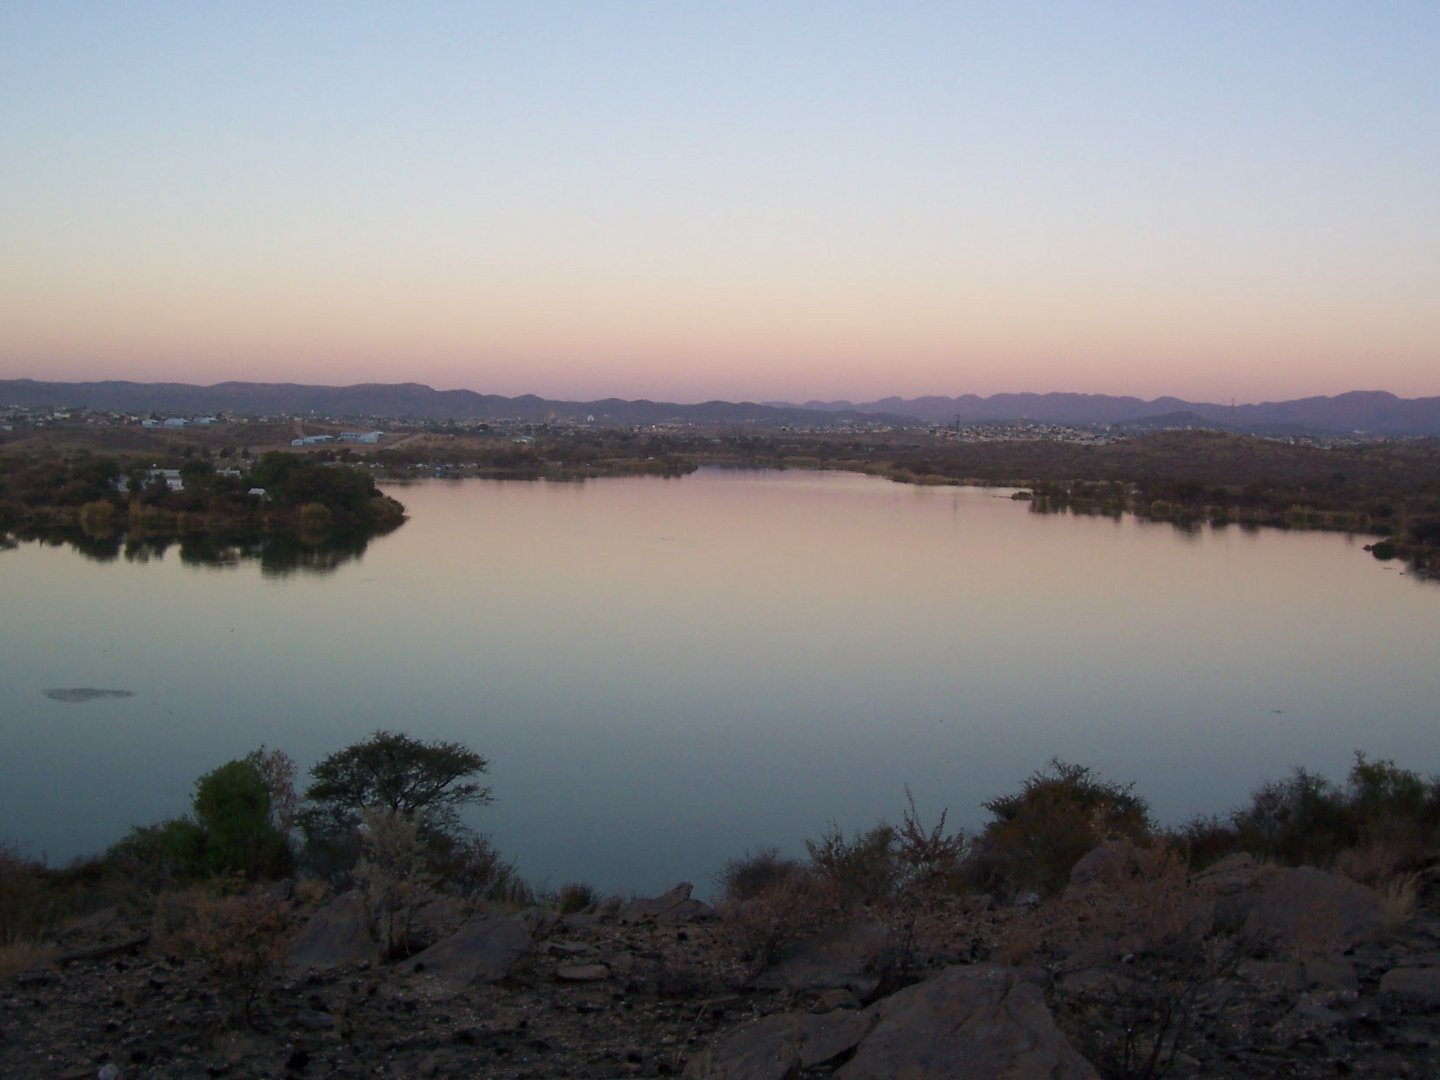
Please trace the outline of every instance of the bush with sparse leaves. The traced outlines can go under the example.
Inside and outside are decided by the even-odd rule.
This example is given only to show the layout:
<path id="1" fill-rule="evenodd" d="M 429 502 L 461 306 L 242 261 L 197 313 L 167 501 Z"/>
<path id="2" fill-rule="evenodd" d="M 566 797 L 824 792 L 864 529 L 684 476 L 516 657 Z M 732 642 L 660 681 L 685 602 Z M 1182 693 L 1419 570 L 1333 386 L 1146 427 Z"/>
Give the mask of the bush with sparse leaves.
<path id="1" fill-rule="evenodd" d="M 156 908 L 157 934 L 161 944 L 203 960 L 208 974 L 230 1004 L 230 1021 L 240 1025 L 252 1024 L 254 1002 L 282 956 L 288 923 L 285 903 L 269 893 L 257 892 L 222 896 L 200 888 L 181 894 L 168 894 Z"/>
<path id="2" fill-rule="evenodd" d="M 810 874 L 825 883 L 840 900 L 867 904 L 877 902 L 893 894 L 899 883 L 899 866 L 896 849 L 897 834 L 893 827 L 883 822 L 847 838 L 838 824 L 832 822 L 818 839 L 804 841 L 810 857 Z"/>
<path id="3" fill-rule="evenodd" d="M 356 883 L 366 900 L 384 955 L 391 960 L 407 955 L 411 941 L 412 918 L 419 903 L 435 882 L 429 868 L 430 852 L 414 814 L 377 808 L 365 810 L 362 821 L 363 854 L 354 871 Z"/>
<path id="4" fill-rule="evenodd" d="M 983 804 L 993 817 L 977 840 L 966 868 L 966 877 L 980 887 L 1015 894 L 1033 891 L 1044 897 L 1063 891 L 1075 862 L 1101 842 L 1119 837 L 1141 842 L 1152 833 L 1146 801 L 1133 793 L 1133 786 L 1103 780 L 1090 768 L 1057 760 L 1027 779 L 1019 792 L 993 799 Z"/>
<path id="5" fill-rule="evenodd" d="M 804 871 L 798 861 L 781 857 L 777 848 L 766 846 L 752 852 L 748 851 L 741 857 L 728 860 L 715 878 L 723 900 L 738 902 L 753 899 L 801 875 Z"/>

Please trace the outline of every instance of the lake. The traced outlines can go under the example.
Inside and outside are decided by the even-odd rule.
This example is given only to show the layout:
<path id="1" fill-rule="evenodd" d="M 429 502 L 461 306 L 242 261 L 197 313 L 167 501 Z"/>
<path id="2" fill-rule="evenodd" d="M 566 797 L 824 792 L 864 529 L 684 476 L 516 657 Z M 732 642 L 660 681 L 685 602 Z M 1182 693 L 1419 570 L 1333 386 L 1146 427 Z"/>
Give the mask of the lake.
<path id="1" fill-rule="evenodd" d="M 94 561 L 69 548 L 25 543 L 0 554 L 0 737 L 0 839 L 55 862 L 102 849 L 129 829 L 186 811 L 195 777 L 262 744 L 286 750 L 302 767 L 383 727 L 464 743 L 488 757 L 496 803 L 468 816 L 538 885 L 584 879 L 603 891 L 655 893 L 687 878 L 705 895 L 724 860 L 766 844 L 795 855 L 832 820 L 848 831 L 901 815 L 907 784 L 927 821 L 948 805 L 952 825 L 977 826 L 983 804 L 1057 756 L 1135 785 L 1163 824 L 1240 805 L 1257 783 L 1303 764 L 1342 779 L 1356 748 L 1427 773 L 1440 770 L 1440 588 L 1366 555 L 1360 539 L 1331 534 L 1200 528 L 1035 512 L 998 489 L 912 487 L 848 473 L 703 471 L 683 479 L 615 479 L 576 484 L 438 480 L 389 489 L 408 507 L 410 522 L 327 572 L 265 573 L 257 560 L 221 568 L 183 562 L 175 550 L 146 561 Z M 56 701 L 46 689 L 125 689 L 131 696 Z"/>

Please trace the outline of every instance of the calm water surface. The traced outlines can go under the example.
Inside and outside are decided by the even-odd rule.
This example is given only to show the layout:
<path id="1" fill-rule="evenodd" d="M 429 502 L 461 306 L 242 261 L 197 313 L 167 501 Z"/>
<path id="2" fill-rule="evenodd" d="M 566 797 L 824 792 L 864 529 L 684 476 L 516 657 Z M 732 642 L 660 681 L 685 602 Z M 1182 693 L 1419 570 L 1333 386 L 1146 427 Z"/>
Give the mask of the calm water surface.
<path id="1" fill-rule="evenodd" d="M 908 784 L 926 815 L 950 806 L 952 824 L 980 824 L 983 800 L 1009 791 L 1054 755 L 1095 766 L 1110 778 L 1134 782 L 1164 823 L 1237 806 L 1258 781 L 1302 763 L 1341 778 L 1356 747 L 1427 772 L 1440 770 L 1440 587 L 1411 579 L 1337 535 L 1206 529 L 1188 536 L 1162 524 L 1035 514 L 991 489 L 913 488 L 853 474 L 702 472 L 690 477 L 565 484 L 441 480 L 398 489 L 412 520 L 330 574 L 263 575 L 255 563 L 217 570 L 183 565 L 174 553 L 147 563 L 94 563 L 67 549 L 27 544 L 0 554 L 0 838 L 55 860 L 101 849 L 132 826 L 185 812 L 195 776 L 262 743 L 288 751 L 303 767 L 381 727 L 465 743 L 489 757 L 496 804 L 471 816 L 538 883 L 586 880 L 606 891 L 655 892 L 687 878 L 704 894 L 723 859 L 768 843 L 795 854 L 832 819 L 847 830 L 900 815 Z M 46 688 L 125 688 L 134 696 L 75 703 L 46 698 Z"/>

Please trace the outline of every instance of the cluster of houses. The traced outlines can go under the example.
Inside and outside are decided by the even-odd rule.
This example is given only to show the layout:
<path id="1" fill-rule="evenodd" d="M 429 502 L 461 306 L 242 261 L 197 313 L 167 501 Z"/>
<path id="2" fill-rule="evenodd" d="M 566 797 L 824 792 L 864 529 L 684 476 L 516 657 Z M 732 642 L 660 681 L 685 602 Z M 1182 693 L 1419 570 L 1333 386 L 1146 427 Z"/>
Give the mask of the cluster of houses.
<path id="1" fill-rule="evenodd" d="M 170 491 L 177 492 L 184 491 L 184 483 L 180 469 L 152 468 L 140 472 L 146 485 L 162 481 Z M 242 475 L 241 470 L 232 466 L 215 469 L 215 475 L 239 479 Z M 128 490 L 129 476 L 117 476 L 114 482 L 117 490 L 123 492 Z M 265 495 L 264 489 L 252 488 L 247 494 Z"/>
<path id="2" fill-rule="evenodd" d="M 168 490 L 175 492 L 185 491 L 183 478 L 179 469 L 151 468 L 142 471 L 143 481 L 147 485 L 163 481 Z M 240 469 L 232 467 L 225 467 L 214 470 L 217 476 L 238 479 L 243 475 Z M 269 493 L 262 487 L 252 487 L 247 490 L 246 494 L 266 502 L 270 501 Z M 129 483 L 129 476 L 117 476 L 114 482 L 118 492 L 127 492 Z"/>
<path id="3" fill-rule="evenodd" d="M 201 416 L 192 418 L 172 417 L 164 419 L 146 418 L 141 421 L 141 426 L 145 428 L 161 428 L 178 429 L 193 426 L 207 426 L 220 422 L 217 416 Z"/>
<path id="4" fill-rule="evenodd" d="M 322 434 L 301 437 L 291 440 L 291 445 L 296 447 L 322 445 L 334 442 L 365 444 L 377 444 L 383 436 L 383 431 L 350 431 L 342 432 L 338 435 Z"/>

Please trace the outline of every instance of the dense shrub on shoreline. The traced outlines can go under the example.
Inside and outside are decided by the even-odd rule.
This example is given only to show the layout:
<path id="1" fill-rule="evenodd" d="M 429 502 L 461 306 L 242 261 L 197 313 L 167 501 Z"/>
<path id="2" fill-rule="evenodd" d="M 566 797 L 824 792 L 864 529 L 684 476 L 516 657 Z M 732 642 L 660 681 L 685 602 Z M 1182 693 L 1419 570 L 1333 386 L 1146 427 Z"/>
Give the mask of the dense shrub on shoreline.
<path id="1" fill-rule="evenodd" d="M 1248 804 L 1225 817 L 1199 817 L 1176 829 L 1156 830 L 1141 796 L 1085 767 L 1056 760 L 1022 781 L 1019 790 L 987 801 L 991 820 L 974 836 L 946 830 L 944 813 L 932 829 L 922 825 L 912 799 L 898 828 L 882 821 L 848 836 L 834 824 L 806 843 L 807 860 L 787 858 L 769 846 L 727 861 L 716 877 L 718 906 L 733 918 L 737 942 L 751 964 L 763 965 L 796 936 L 859 906 L 890 912 L 887 917 L 911 928 L 939 898 L 986 894 L 1002 901 L 1044 899 L 1064 892 L 1076 861 L 1106 841 L 1122 841 L 1192 873 L 1232 853 L 1245 853 L 1276 864 L 1324 866 L 1381 889 L 1435 860 L 1440 832 L 1440 781 L 1359 753 L 1343 785 L 1298 767 L 1289 777 L 1260 784 Z M 106 905 L 144 911 L 166 892 L 204 886 L 224 892 L 287 876 L 328 882 L 329 888 L 359 887 L 391 921 L 388 943 L 396 954 L 404 953 L 406 912 L 417 887 L 514 908 L 540 903 L 562 911 L 577 911 L 597 899 L 590 886 L 574 882 L 549 895 L 536 893 L 488 839 L 461 826 L 453 811 L 488 795 L 476 781 L 488 764 L 464 748 L 382 733 L 325 760 L 302 801 L 288 757 L 265 748 L 211 770 L 197 780 L 191 815 L 135 829 L 103 855 L 57 869 L 0 847 L 0 947 L 37 942 L 67 920 Z M 375 759 L 383 771 L 388 751 L 399 752 L 430 786 L 422 803 L 389 805 L 368 780 L 337 792 L 338 763 Z"/>
<path id="2" fill-rule="evenodd" d="M 919 826 L 912 800 L 900 830 L 882 822 L 849 838 L 833 823 L 819 838 L 805 841 L 809 861 L 791 860 L 770 846 L 729 861 L 715 879 L 722 902 L 741 907 L 773 891 L 795 894 L 801 885 L 824 892 L 833 904 L 874 904 L 920 888 L 952 894 L 983 893 L 1007 900 L 1056 896 L 1066 889 L 1077 861 L 1106 842 L 1122 841 L 1140 848 L 1166 852 L 1193 873 L 1237 852 L 1283 866 L 1307 865 L 1333 869 L 1365 884 L 1380 885 L 1440 857 L 1440 778 L 1427 779 L 1388 760 L 1372 760 L 1359 752 L 1343 786 L 1300 767 L 1284 780 L 1262 782 L 1248 804 L 1225 816 L 1200 816 L 1176 828 L 1160 829 L 1150 819 L 1147 803 L 1128 785 L 1105 780 L 1090 768 L 1055 760 L 1023 781 L 1020 790 L 985 802 L 992 818 L 975 837 L 944 833 L 944 818 L 928 833 Z M 927 872 L 916 874 L 916 865 L 929 865 Z"/>

